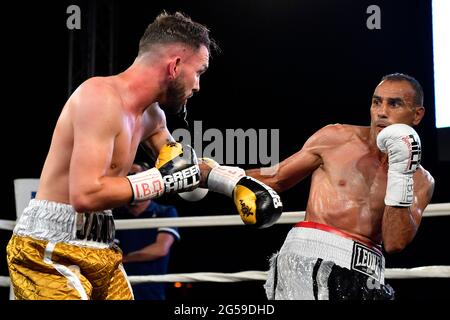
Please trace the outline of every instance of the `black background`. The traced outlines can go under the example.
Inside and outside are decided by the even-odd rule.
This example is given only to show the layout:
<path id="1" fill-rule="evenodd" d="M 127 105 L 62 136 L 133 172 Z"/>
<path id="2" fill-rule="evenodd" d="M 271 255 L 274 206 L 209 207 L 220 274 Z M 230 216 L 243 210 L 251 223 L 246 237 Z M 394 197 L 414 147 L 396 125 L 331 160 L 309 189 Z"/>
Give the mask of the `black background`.
<path id="1" fill-rule="evenodd" d="M 148 24 L 164 9 L 170 12 L 181 11 L 211 28 L 211 34 L 221 47 L 222 53 L 213 55 L 208 72 L 201 77 L 201 91 L 188 102 L 188 122 L 203 120 L 203 131 L 209 128 L 280 129 L 280 159 L 284 158 L 299 150 L 309 136 L 324 125 L 332 123 L 370 124 L 369 106 L 373 90 L 383 75 L 401 71 L 413 76 L 422 84 L 425 94 L 426 115 L 417 130 L 421 137 L 423 146 L 422 164 L 436 179 L 436 188 L 432 203 L 450 202 L 450 162 L 440 161 L 434 118 L 431 1 L 352 1 L 348 0 L 208 1 L 116 1 L 114 73 L 121 72 L 134 61 L 139 39 Z M 94 1 L 39 1 L 4 5 L 2 13 L 10 19 L 1 20 L 3 93 L 3 178 L 1 219 L 15 219 L 13 180 L 17 178 L 38 178 L 47 153 L 55 122 L 68 95 L 68 41 L 70 32 L 81 42 L 87 37 L 86 17 Z M 269 256 L 281 247 L 290 225 L 277 225 L 265 230 L 254 230 L 241 226 L 180 228 L 182 240 L 173 247 L 169 273 L 202 272 L 235 272 L 247 270 L 267 270 Z M 425 218 L 415 239 L 404 251 L 387 257 L 387 268 L 407 268 L 430 265 L 450 265 L 448 232 L 450 217 Z M 197 283 L 177 289 L 169 287 L 168 298 L 177 301 L 221 299 L 265 299 L 261 280 L 228 284 Z M 417 279 L 413 280 L 390 280 L 399 300 L 449 298 L 450 279 Z M 162 198 L 160 202 L 177 204 L 180 216 L 236 214 L 231 201 L 219 195 L 209 195 L 198 203 L 186 203 L 176 196 Z M 309 184 L 307 179 L 282 195 L 285 211 L 305 210 Z M 70 31 L 66 28 L 67 8 L 72 3 L 81 7 L 82 21 L 81 30 Z M 381 8 L 381 30 L 368 30 L 366 8 L 374 3 Z M 2 230 L 0 240 L 3 249 L 12 232 Z M 8 275 L 3 257 L 0 262 L 0 275 Z M 174 129 L 182 123 L 169 117 L 169 128 Z M 87 59 L 87 53 L 77 49 L 77 60 Z M 0 288 L 1 299 L 8 299 L 8 288 Z M 97 15 L 102 16 L 101 5 L 100 0 Z M 98 37 L 98 45 L 102 46 L 102 38 Z M 240 165 L 246 169 L 253 166 Z"/>

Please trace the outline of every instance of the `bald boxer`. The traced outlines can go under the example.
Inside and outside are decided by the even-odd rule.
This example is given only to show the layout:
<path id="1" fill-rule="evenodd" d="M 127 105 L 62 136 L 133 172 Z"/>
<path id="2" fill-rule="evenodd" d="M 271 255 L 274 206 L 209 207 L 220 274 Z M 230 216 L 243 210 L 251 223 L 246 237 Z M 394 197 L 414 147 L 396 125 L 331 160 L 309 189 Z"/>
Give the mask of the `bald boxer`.
<path id="1" fill-rule="evenodd" d="M 308 176 L 312 174 L 309 198 L 306 210 L 305 221 L 300 222 L 289 232 L 281 249 L 271 260 L 271 266 L 265 288 L 268 299 L 324 299 L 335 300 L 358 299 L 364 300 L 393 299 L 394 291 L 384 280 L 385 262 L 383 252 L 391 253 L 401 251 L 413 240 L 420 224 L 423 212 L 432 197 L 435 179 L 420 164 L 421 143 L 418 135 L 412 127 L 418 125 L 424 115 L 423 92 L 419 83 L 411 76 L 396 73 L 385 76 L 375 89 L 372 99 L 370 127 L 338 124 L 325 126 L 310 137 L 299 151 L 280 163 L 274 176 L 262 176 L 259 170 L 249 170 L 246 174 L 256 178 L 279 192 L 289 189 Z"/>

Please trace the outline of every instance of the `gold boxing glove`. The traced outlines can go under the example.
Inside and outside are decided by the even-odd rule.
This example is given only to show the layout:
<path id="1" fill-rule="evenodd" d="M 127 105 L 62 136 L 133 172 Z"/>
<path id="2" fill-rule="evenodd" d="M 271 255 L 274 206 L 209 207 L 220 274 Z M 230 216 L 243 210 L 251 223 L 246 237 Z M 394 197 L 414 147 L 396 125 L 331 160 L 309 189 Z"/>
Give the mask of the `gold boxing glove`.
<path id="1" fill-rule="evenodd" d="M 278 220 L 282 213 L 283 207 L 280 197 L 273 189 L 261 182 L 251 177 L 245 175 L 245 171 L 239 167 L 219 166 L 215 166 L 210 172 L 207 179 L 207 185 L 209 190 L 227 195 L 233 199 L 242 221 L 247 225 L 259 228 L 265 228 L 271 226 Z"/>

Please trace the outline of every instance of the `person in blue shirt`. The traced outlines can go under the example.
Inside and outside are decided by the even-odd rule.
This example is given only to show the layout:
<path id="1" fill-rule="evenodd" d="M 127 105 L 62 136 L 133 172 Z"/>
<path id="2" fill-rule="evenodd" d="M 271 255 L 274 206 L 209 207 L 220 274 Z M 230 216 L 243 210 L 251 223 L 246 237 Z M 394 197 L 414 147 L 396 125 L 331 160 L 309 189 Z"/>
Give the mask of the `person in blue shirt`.
<path id="1" fill-rule="evenodd" d="M 116 238 L 119 246 L 123 252 L 123 265 L 128 275 L 154 275 L 167 274 L 170 255 L 170 249 L 174 242 L 179 240 L 180 238 L 177 228 L 169 227 L 163 227 L 165 228 L 151 229 L 116 230 Z M 158 218 L 177 217 L 178 215 L 176 208 L 172 206 L 161 205 L 152 200 L 144 201 L 113 209 L 114 219 Z M 165 300 L 166 292 L 166 283 L 142 283 L 132 285 L 135 300 Z M 144 171 L 149 169 L 148 163 L 138 162 L 132 165 L 129 175 Z"/>

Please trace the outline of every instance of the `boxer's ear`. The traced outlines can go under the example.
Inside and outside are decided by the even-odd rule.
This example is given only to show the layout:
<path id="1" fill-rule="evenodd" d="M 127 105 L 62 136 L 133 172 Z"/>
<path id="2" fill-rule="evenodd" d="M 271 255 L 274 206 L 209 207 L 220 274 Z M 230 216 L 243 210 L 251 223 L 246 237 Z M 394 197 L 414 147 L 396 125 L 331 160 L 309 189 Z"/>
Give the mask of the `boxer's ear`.
<path id="1" fill-rule="evenodd" d="M 167 67 L 168 77 L 171 80 L 173 80 L 177 78 L 180 72 L 180 66 L 181 58 L 178 56 L 174 56 L 170 61 Z"/>
<path id="2" fill-rule="evenodd" d="M 422 106 L 416 106 L 414 110 L 414 117 L 413 124 L 414 126 L 418 125 L 421 121 L 425 113 L 425 108 Z"/>

